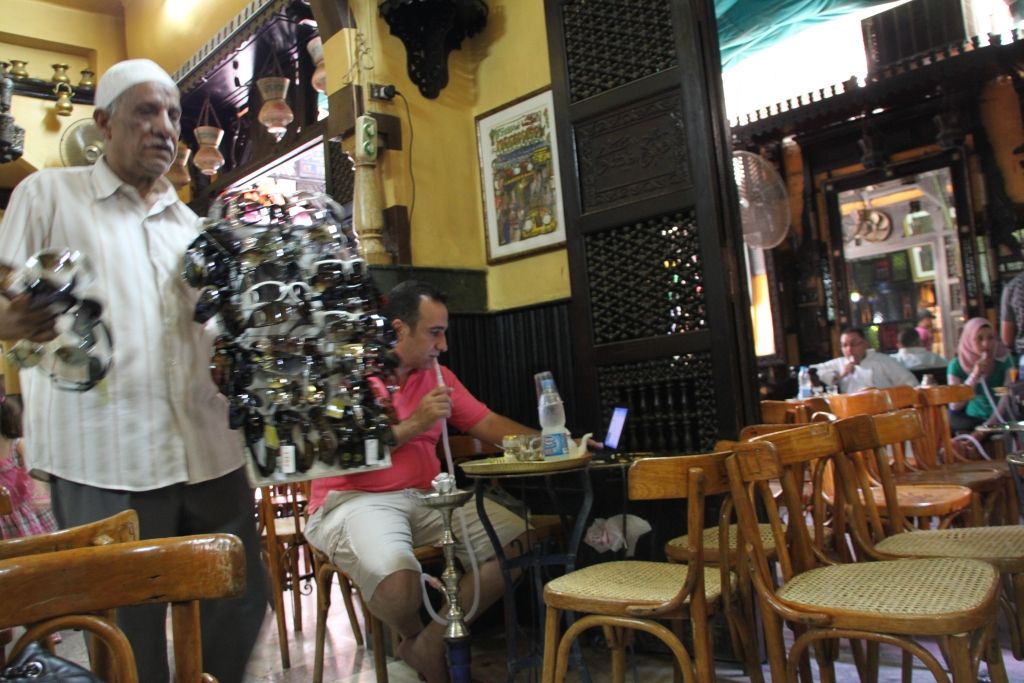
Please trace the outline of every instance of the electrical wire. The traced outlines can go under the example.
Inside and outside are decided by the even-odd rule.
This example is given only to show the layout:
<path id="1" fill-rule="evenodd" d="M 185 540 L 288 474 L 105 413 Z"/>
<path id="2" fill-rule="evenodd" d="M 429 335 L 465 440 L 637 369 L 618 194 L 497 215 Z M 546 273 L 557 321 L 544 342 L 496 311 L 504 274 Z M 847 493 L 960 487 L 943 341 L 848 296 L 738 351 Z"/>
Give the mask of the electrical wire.
<path id="1" fill-rule="evenodd" d="M 409 130 L 409 139 L 408 146 L 409 150 L 408 159 L 408 163 L 411 191 L 410 205 L 408 217 L 410 232 L 413 226 L 413 217 L 416 201 L 416 188 L 415 177 L 413 169 L 413 157 L 414 135 L 413 125 L 410 106 L 408 100 L 403 93 L 396 89 L 395 95 L 401 98 L 405 107 Z"/>

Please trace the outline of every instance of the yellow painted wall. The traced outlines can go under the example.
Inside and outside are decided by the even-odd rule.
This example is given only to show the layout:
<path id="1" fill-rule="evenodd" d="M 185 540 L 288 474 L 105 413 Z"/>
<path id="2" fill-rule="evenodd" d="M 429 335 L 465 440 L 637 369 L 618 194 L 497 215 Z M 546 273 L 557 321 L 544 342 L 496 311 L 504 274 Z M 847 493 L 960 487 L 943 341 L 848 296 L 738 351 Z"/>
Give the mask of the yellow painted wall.
<path id="1" fill-rule="evenodd" d="M 369 43 L 373 69 L 363 75 L 366 82 L 393 83 L 409 102 L 408 113 L 400 97 L 389 103 L 371 103 L 370 108 L 401 117 L 405 150 L 385 153 L 382 164 L 386 205 L 412 203 L 413 183 L 409 171 L 410 138 L 415 192 L 411 231 L 414 266 L 487 268 L 475 121 L 475 116 L 551 84 L 543 9 L 540 0 L 491 0 L 487 27 L 449 55 L 449 83 L 436 99 L 425 99 L 407 76 L 405 46 L 390 34 L 386 24 L 375 13 L 376 4 L 355 1 L 351 3 L 364 38 Z M 564 249 L 488 267 L 489 309 L 501 310 L 570 296 L 567 257 Z M 325 43 L 329 90 L 337 90 L 348 82 L 350 54 L 357 42 L 350 35 L 338 34 Z"/>
<path id="2" fill-rule="evenodd" d="M 146 57 L 158 63 L 170 73 L 174 72 L 249 4 L 249 0 L 218 0 L 211 2 L 204 0 L 124 0 L 126 45 L 127 53 L 130 57 Z"/>
<path id="3" fill-rule="evenodd" d="M 0 25 L 0 58 L 8 60 L 12 58 L 28 61 L 27 69 L 31 77 L 47 80 L 53 76 L 52 63 L 69 63 L 72 83 L 77 84 L 82 69 L 88 67 L 99 72 L 125 58 L 123 21 L 119 17 L 83 11 L 32 0 L 3 0 L 3 21 Z M 0 165 L 0 187 L 12 187 L 26 175 L 36 169 L 61 165 L 58 148 L 59 142 L 68 125 L 81 118 L 91 118 L 93 107 L 76 104 L 71 117 L 57 117 L 54 112 L 54 101 L 15 95 L 12 99 L 12 112 L 16 122 L 26 130 L 25 153 L 20 161 Z"/>

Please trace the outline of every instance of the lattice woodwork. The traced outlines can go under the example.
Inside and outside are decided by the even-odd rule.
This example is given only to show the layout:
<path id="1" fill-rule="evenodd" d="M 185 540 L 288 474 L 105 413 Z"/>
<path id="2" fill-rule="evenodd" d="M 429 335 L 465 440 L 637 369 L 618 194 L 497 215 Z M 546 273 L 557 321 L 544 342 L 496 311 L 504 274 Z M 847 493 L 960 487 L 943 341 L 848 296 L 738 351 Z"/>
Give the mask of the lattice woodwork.
<path id="1" fill-rule="evenodd" d="M 595 345 L 705 330 L 708 325 L 698 228 L 692 212 L 679 212 L 586 235 L 584 239 Z"/>
<path id="2" fill-rule="evenodd" d="M 627 201 L 636 202 L 651 197 L 690 188 L 692 184 L 685 126 L 681 116 L 680 93 L 675 90 L 654 98 L 634 102 L 627 106 L 577 124 L 574 135 L 578 151 L 581 194 L 584 214 Z"/>
<path id="3" fill-rule="evenodd" d="M 326 168 L 327 172 L 326 183 L 328 194 L 340 204 L 349 204 L 353 201 L 354 189 L 354 172 L 352 160 L 344 150 L 341 142 L 332 140 L 327 142 L 325 146 L 326 152 Z"/>
<path id="4" fill-rule="evenodd" d="M 718 436 L 714 380 L 710 351 L 653 360 L 598 368 L 599 393 L 603 423 L 607 424 L 613 406 L 626 406 L 630 409 L 624 436 L 625 442 L 619 447 L 632 452 L 690 453 L 711 451 Z"/>
<path id="5" fill-rule="evenodd" d="M 677 62 L 670 0 L 565 0 L 562 11 L 564 25 L 570 99 L 573 103 L 675 66 Z"/>

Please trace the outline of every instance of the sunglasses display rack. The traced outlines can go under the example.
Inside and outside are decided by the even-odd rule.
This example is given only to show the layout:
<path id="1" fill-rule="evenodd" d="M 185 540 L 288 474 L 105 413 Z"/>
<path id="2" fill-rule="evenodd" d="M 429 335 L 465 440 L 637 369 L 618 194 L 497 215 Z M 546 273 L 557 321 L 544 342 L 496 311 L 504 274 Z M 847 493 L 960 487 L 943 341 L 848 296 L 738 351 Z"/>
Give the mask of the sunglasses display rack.
<path id="1" fill-rule="evenodd" d="M 378 312 L 378 292 L 360 255 L 358 240 L 340 205 L 324 195 L 298 194 L 288 197 L 246 192 L 223 197 L 214 202 L 202 232 L 186 250 L 183 278 L 199 292 L 194 315 L 196 323 L 220 325 L 210 362 L 212 379 L 228 400 L 229 425 L 240 432 L 249 456 L 248 473 L 253 486 L 305 480 L 390 466 L 389 446 L 393 443 L 390 397 L 395 389 L 393 372 L 397 364 L 390 327 Z"/>
<path id="2" fill-rule="evenodd" d="M 47 308 L 56 314 L 55 326 L 58 336 L 49 342 L 39 343 L 24 339 L 13 344 L 4 356 L 21 369 L 37 368 L 46 373 L 57 387 L 66 390 L 83 392 L 93 388 L 107 376 L 113 360 L 113 344 L 109 327 L 102 318 L 103 306 L 98 300 L 83 295 L 95 277 L 91 262 L 83 253 L 67 248 L 46 248 L 29 257 L 23 269 L 18 270 L 5 266 L 0 267 L 0 276 L 4 290 L 15 295 L 26 293 L 29 297 L 30 305 L 37 308 Z"/>

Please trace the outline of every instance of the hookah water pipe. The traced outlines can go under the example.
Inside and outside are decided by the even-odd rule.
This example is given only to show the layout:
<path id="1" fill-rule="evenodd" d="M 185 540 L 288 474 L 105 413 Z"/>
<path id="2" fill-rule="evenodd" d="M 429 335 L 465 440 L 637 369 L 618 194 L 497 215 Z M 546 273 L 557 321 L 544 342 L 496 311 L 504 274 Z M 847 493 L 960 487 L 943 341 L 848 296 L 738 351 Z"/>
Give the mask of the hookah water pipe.
<path id="1" fill-rule="evenodd" d="M 423 505 L 437 510 L 442 514 L 443 530 L 440 543 L 445 559 L 445 568 L 442 574 L 442 590 L 448 603 L 447 626 L 444 635 L 451 679 L 452 683 L 470 683 L 470 651 L 469 632 L 458 593 L 460 573 L 455 563 L 455 538 L 452 525 L 452 512 L 469 501 L 474 492 L 457 489 L 454 477 L 448 473 L 440 473 L 432 482 L 434 492 L 418 494 L 417 498 Z"/>

